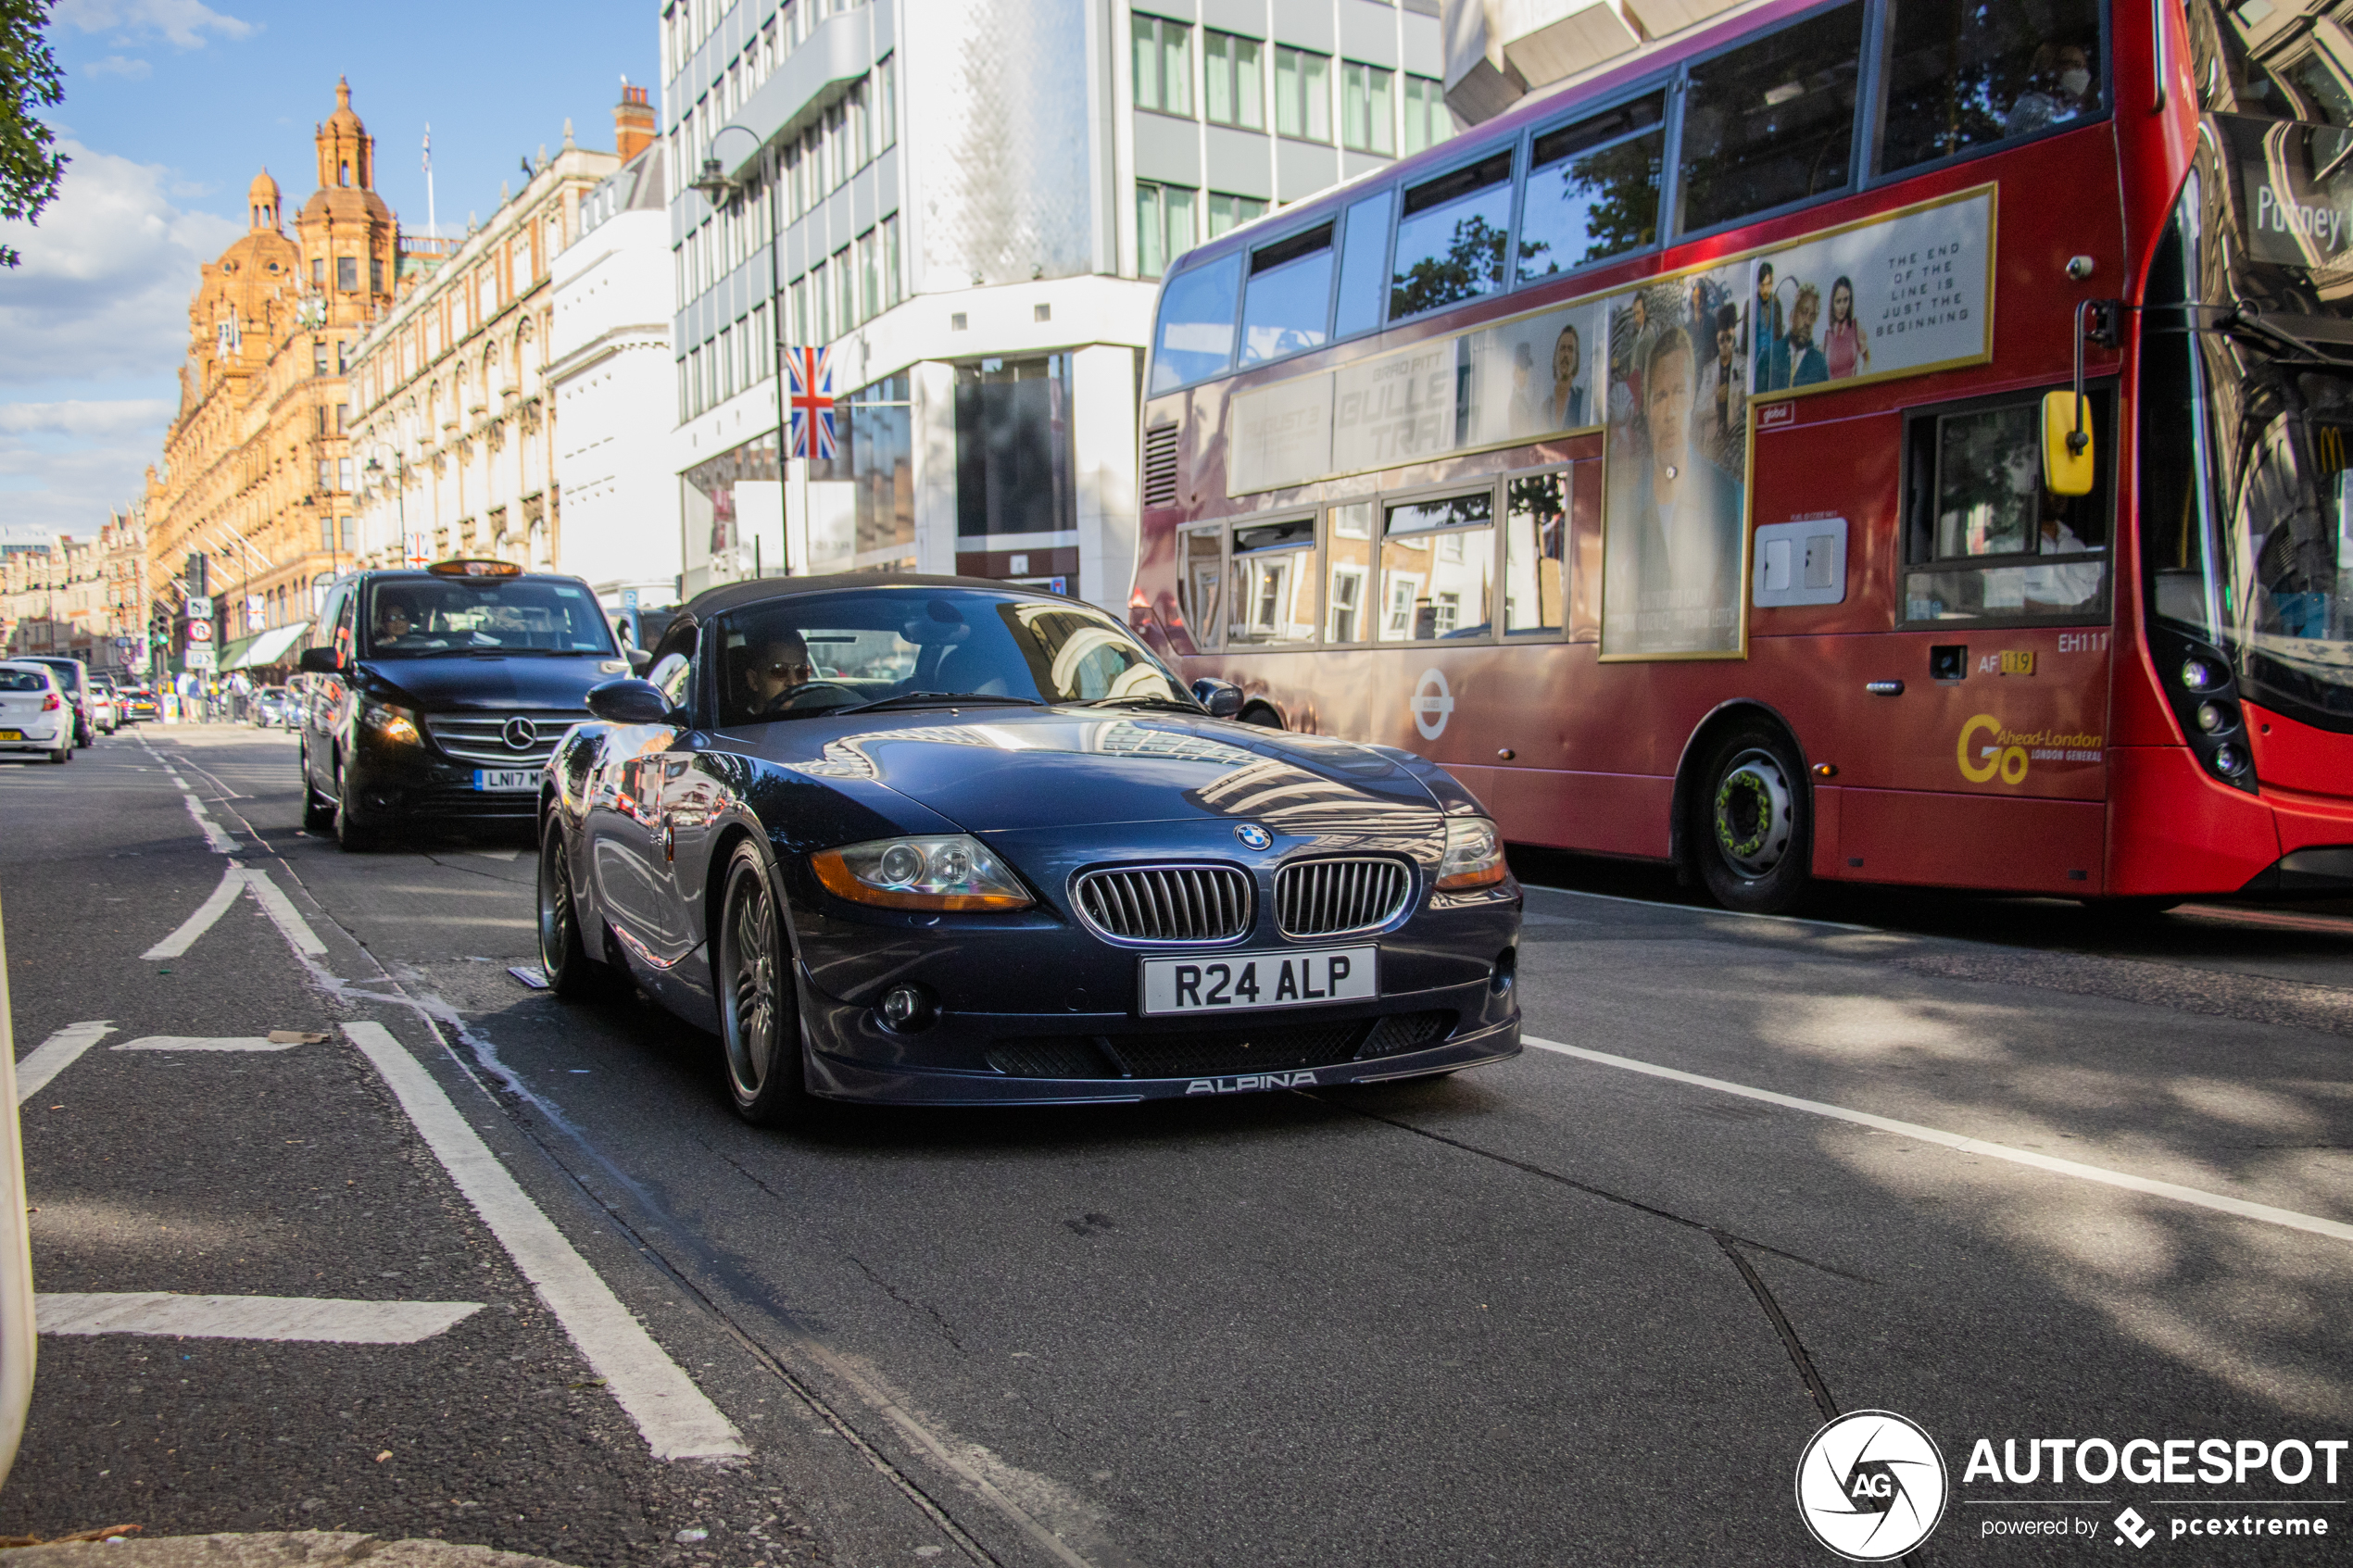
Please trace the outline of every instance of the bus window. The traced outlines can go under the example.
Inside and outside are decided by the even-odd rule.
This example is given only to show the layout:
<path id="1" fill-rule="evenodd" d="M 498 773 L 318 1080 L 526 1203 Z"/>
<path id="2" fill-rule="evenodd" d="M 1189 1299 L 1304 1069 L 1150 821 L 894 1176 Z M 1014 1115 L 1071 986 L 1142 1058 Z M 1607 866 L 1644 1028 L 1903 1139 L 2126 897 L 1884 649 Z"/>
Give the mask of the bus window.
<path id="1" fill-rule="evenodd" d="M 1512 198 L 1513 152 L 1507 149 L 1405 190 L 1391 276 L 1390 317 L 1397 320 L 1492 292 L 1501 286 Z"/>
<path id="2" fill-rule="evenodd" d="M 1655 243 L 1664 140 L 1664 92 L 1659 92 L 1536 137 L 1516 245 L 1516 278 L 1524 284 Z"/>
<path id="3" fill-rule="evenodd" d="M 1488 635 L 1493 630 L 1490 608 L 1494 562 L 1491 490 L 1390 506 L 1387 509 L 1382 545 L 1378 637 L 1382 642 L 1420 642 Z"/>
<path id="4" fill-rule="evenodd" d="M 1314 519 L 1308 518 L 1237 527 L 1234 535 L 1234 569 L 1236 586 L 1227 639 L 1228 646 L 1313 642 L 1315 637 L 1316 564 Z"/>
<path id="5" fill-rule="evenodd" d="M 1338 338 L 1378 328 L 1381 321 L 1385 293 L 1384 282 L 1393 192 L 1386 190 L 1353 203 L 1347 210 L 1333 332 Z"/>
<path id="6" fill-rule="evenodd" d="M 1849 181 L 1864 6 L 1855 2 L 1761 37 L 1690 68 L 1683 117 L 1679 170 L 1681 205 L 1680 232 L 1691 232 L 1845 187 Z"/>
<path id="7" fill-rule="evenodd" d="M 1222 543 L 1219 530 L 1193 530 L 1183 536 L 1182 570 L 1177 587 L 1180 609 L 1196 648 L 1206 651 L 1217 647 L 1222 579 Z"/>
<path id="8" fill-rule="evenodd" d="M 1327 642 L 1347 644 L 1372 640 L 1368 614 L 1374 596 L 1370 590 L 1372 540 L 1375 506 L 1370 501 L 1332 508 L 1328 514 L 1327 546 L 1329 558 L 1329 579 L 1327 595 Z"/>
<path id="9" fill-rule="evenodd" d="M 1504 600 L 1506 634 L 1559 632 L 1563 623 L 1565 576 L 1564 553 L 1567 521 L 1567 475 L 1566 471 L 1512 478 L 1506 481 Z"/>
<path id="10" fill-rule="evenodd" d="M 2107 474 L 2108 440 L 2095 441 L 2103 476 L 2091 495 L 2057 496 L 2043 487 L 2038 404 L 2031 398 L 1915 418 L 1908 432 L 1911 509 L 1904 618 L 1912 622 L 1994 619 L 2106 617 L 2108 569 Z M 2107 429 L 2105 392 L 2092 397 L 2094 422 Z"/>
<path id="11" fill-rule="evenodd" d="M 1153 395 L 1225 372 L 1231 361 L 1241 257 L 1236 254 L 1178 275 L 1164 286 L 1161 316 L 1155 338 L 1151 391 Z"/>
<path id="12" fill-rule="evenodd" d="M 1305 232 L 1252 252 L 1244 298 L 1240 363 L 1246 365 L 1279 358 L 1325 343 L 1333 277 L 1333 223 L 1327 221 Z"/>
<path id="13" fill-rule="evenodd" d="M 2099 113 L 2103 106 L 2096 69 L 2099 57 L 2099 20 L 2095 0 L 2053 0 L 2046 5 L 1986 4 L 1984 0 L 1894 0 L 1891 12 L 1885 115 L 1879 162 L 1881 172 L 1893 172 Z"/>

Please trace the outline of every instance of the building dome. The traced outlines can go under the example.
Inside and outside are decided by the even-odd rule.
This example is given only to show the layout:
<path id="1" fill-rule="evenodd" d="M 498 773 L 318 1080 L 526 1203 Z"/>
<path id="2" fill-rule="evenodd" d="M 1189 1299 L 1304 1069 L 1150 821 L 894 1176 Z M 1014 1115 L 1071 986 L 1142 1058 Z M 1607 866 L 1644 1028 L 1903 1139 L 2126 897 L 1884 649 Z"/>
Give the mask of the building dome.
<path id="1" fill-rule="evenodd" d="M 346 78 L 339 77 L 336 91 L 337 107 L 326 122 L 329 129 L 346 132 L 355 136 L 364 134 L 364 128 L 359 119 L 350 107 L 350 91 Z"/>
<path id="2" fill-rule="evenodd" d="M 250 184 L 248 192 L 249 227 L 255 231 L 276 231 L 279 227 L 281 194 L 277 183 L 265 168 Z"/>

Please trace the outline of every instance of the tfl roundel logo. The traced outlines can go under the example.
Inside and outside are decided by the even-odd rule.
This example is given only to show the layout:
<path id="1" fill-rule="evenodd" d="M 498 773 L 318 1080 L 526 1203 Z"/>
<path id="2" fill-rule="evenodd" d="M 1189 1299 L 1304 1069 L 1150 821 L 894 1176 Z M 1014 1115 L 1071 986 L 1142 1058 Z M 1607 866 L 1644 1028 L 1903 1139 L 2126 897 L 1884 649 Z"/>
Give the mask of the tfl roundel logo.
<path id="1" fill-rule="evenodd" d="M 1271 834 L 1262 826 L 1254 823 L 1245 823 L 1235 827 L 1235 835 L 1244 847 L 1253 850 L 1264 850 L 1269 847 L 1273 842 Z"/>
<path id="2" fill-rule="evenodd" d="M 1818 1429 L 1802 1454 L 1796 1476 L 1796 1499 L 1802 1518 L 1814 1537 L 1833 1553 L 1853 1562 L 1878 1562 L 1900 1557 L 1924 1540 L 1937 1525 L 1947 1502 L 1948 1477 L 1941 1453 L 1926 1432 L 1907 1418 L 1884 1411 L 1862 1411 L 1844 1415 Z"/>

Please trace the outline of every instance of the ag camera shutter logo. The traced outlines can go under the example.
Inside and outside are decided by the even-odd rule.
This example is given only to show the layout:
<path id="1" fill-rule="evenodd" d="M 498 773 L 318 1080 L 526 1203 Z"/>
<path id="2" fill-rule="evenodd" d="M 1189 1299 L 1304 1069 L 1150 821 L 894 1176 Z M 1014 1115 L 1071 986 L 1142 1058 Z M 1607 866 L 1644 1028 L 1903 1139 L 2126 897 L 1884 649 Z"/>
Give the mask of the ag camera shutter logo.
<path id="1" fill-rule="evenodd" d="M 1933 1440 L 1916 1424 L 1894 1412 L 1873 1410 L 1849 1413 L 1822 1426 L 1806 1445 L 1797 1467 L 1795 1492 L 1800 1514 L 1810 1533 L 1824 1548 L 1851 1562 L 1878 1562 L 1898 1558 L 1923 1541 L 1936 1528 L 1948 1500 L 1949 1482 L 1944 1461 Z"/>

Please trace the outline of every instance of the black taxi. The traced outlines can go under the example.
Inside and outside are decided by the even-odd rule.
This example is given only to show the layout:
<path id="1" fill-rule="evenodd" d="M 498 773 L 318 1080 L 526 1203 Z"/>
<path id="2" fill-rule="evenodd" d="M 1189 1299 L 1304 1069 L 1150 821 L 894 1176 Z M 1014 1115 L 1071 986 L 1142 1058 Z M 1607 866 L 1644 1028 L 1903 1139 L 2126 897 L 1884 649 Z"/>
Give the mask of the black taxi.
<path id="1" fill-rule="evenodd" d="M 420 570 L 367 571 L 333 583 L 298 659 L 305 827 L 333 832 L 345 849 L 368 848 L 396 830 L 532 823 L 543 765 L 566 730 L 588 716 L 584 697 L 590 687 L 633 671 L 591 588 L 578 578 L 524 571 L 506 561 L 455 558 Z"/>

